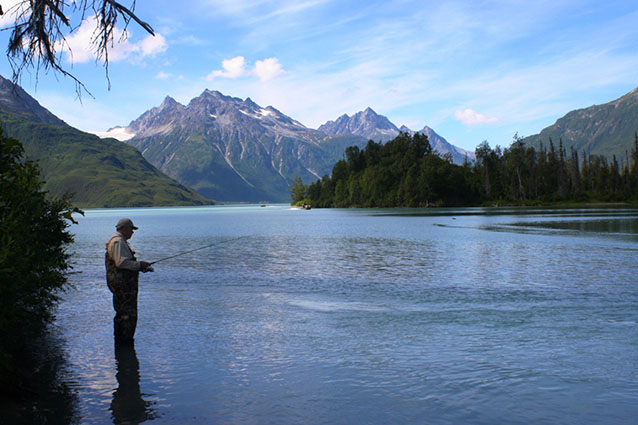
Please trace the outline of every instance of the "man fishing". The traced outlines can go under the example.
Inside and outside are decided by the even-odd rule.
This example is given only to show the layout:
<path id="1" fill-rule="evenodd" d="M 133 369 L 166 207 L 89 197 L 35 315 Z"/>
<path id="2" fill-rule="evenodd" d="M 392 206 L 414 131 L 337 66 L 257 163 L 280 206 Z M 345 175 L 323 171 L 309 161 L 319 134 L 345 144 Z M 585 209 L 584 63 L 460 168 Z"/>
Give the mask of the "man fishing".
<path id="1" fill-rule="evenodd" d="M 109 288 L 113 295 L 113 305 L 116 313 L 114 319 L 114 335 L 116 343 L 133 343 L 137 320 L 137 300 L 139 272 L 152 271 L 151 264 L 147 262 L 137 260 L 127 241 L 132 237 L 134 230 L 138 229 L 129 218 L 121 218 L 116 225 L 116 233 L 107 241 L 105 260 L 107 283 Z"/>

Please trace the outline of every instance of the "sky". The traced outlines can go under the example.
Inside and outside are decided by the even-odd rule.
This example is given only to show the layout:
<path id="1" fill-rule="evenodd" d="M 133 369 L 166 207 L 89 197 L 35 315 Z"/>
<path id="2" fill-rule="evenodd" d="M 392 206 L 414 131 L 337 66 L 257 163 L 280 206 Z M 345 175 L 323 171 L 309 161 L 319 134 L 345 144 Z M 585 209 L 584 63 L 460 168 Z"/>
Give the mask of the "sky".
<path id="1" fill-rule="evenodd" d="M 492 146 L 509 146 L 515 134 L 522 136 L 535 135 L 571 110 L 609 102 L 638 87 L 638 0 L 435 1 L 425 0 L 350 1 L 346 0 L 137 0 L 135 13 L 156 30 L 153 37 L 133 22 L 129 25 L 124 42 L 115 43 L 111 51 L 108 76 L 90 48 L 93 19 L 75 20 L 77 29 L 66 37 L 70 52 L 61 52 L 62 64 L 85 84 L 91 95 L 84 93 L 79 100 L 72 80 L 58 74 L 25 72 L 20 85 L 45 107 L 72 126 L 88 132 L 102 132 L 114 126 L 125 126 L 169 96 L 184 104 L 208 89 L 273 107 L 313 129 L 346 113 L 350 116 L 369 107 L 398 125 L 420 131 L 426 124 L 456 146 L 472 151 L 485 139 Z M 5 56 L 0 59 L 0 74 L 9 79 L 12 71 Z M 3 28 L 12 22 L 7 12 L 0 20 Z M 0 0 L 5 12 L 17 1 Z M 0 31 L 0 43 L 6 46 L 9 34 Z"/>

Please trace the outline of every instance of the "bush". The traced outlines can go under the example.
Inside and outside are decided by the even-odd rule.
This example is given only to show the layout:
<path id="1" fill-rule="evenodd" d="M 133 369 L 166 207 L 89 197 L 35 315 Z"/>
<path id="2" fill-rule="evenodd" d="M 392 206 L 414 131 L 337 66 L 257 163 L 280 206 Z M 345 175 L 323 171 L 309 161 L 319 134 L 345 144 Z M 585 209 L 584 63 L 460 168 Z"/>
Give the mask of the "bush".
<path id="1" fill-rule="evenodd" d="M 0 336 L 0 376 L 6 385 L 8 379 L 19 379 L 16 373 L 23 361 L 23 356 L 28 353 L 29 344 L 41 335 L 47 324 L 53 319 L 52 308 L 58 300 L 57 294 L 67 286 L 67 273 L 71 269 L 67 247 L 74 241 L 67 229 L 73 221 L 72 213 L 83 213 L 72 207 L 68 197 L 50 199 L 43 189 L 38 164 L 24 158 L 24 148 L 17 140 L 5 137 L 0 129 Z"/>

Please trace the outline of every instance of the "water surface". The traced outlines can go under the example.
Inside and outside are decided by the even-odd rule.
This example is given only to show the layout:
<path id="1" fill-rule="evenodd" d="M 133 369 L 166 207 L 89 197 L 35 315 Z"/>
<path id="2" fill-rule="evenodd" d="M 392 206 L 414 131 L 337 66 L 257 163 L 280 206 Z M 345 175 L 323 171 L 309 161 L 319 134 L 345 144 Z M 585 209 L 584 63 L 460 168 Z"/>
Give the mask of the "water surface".
<path id="1" fill-rule="evenodd" d="M 57 326 L 63 335 L 68 364 L 63 376 L 76 393 L 79 423 L 98 424 L 151 421 L 158 424 L 350 424 L 354 423 L 575 424 L 635 424 L 638 410 L 638 209 L 563 209 L 295 210 L 285 206 L 223 206 L 219 207 L 91 210 L 74 226 L 76 274 L 71 279 L 75 285 L 58 308 Z M 104 277 L 104 246 L 119 218 L 127 216 L 140 227 L 130 242 L 141 259 L 153 261 L 217 242 L 214 246 L 156 264 L 154 273 L 141 275 L 138 328 L 134 350 L 114 350 L 112 335 L 112 304 Z"/>

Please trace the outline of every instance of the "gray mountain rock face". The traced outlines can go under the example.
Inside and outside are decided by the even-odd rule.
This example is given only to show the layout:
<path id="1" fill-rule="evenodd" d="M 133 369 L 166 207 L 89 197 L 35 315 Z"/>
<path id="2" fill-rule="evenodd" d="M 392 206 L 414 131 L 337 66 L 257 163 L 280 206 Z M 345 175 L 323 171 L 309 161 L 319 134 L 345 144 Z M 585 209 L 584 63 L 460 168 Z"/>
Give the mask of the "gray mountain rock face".
<path id="1" fill-rule="evenodd" d="M 391 140 L 399 134 L 399 129 L 384 116 L 379 115 L 369 107 L 359 112 L 350 117 L 346 114 L 341 116 L 335 121 L 329 121 L 319 127 L 318 130 L 329 135 L 356 135 L 364 137 L 370 140 L 385 142 Z"/>
<path id="2" fill-rule="evenodd" d="M 244 100 L 224 95 L 217 91 L 205 90 L 201 95 L 182 105 L 170 97 L 165 98 L 161 105 L 146 112 L 127 126 L 114 129 L 130 137 L 126 142 L 137 148 L 148 161 L 168 175 L 193 188 L 206 197 L 220 201 L 274 201 L 285 202 L 289 200 L 289 188 L 294 178 L 298 176 L 308 183 L 330 174 L 335 163 L 343 157 L 346 146 L 364 147 L 369 139 L 383 143 L 397 136 L 400 131 L 391 121 L 368 108 L 350 117 L 344 115 L 321 126 L 318 130 L 310 129 L 271 106 L 263 107 L 248 98 Z M 426 126 L 434 149 L 444 154 L 449 152 L 456 163 L 462 163 L 467 153 L 452 146 Z"/>
<path id="3" fill-rule="evenodd" d="M 154 165 L 170 176 L 194 188 L 206 197 L 222 201 L 275 201 L 284 202 L 289 200 L 288 190 L 294 178 L 298 176 L 308 183 L 330 173 L 335 162 L 340 159 L 345 148 L 350 145 L 364 146 L 366 140 L 357 136 L 329 136 L 307 127 L 270 106 L 263 108 L 248 98 L 244 100 L 227 96 L 215 91 L 207 90 L 184 106 L 168 96 L 161 105 L 146 112 L 123 129 L 127 133 L 135 135 L 126 142 L 136 147 Z"/>
<path id="4" fill-rule="evenodd" d="M 358 135 L 373 140 L 383 142 L 391 140 L 397 136 L 401 131 L 412 135 L 416 132 L 403 125 L 399 129 L 384 116 L 379 115 L 370 108 L 357 113 L 350 117 L 345 113 L 335 121 L 329 121 L 319 127 L 318 130 L 330 135 Z M 451 144 L 429 127 L 427 126 L 417 132 L 427 136 L 433 149 L 442 155 L 450 154 L 454 163 L 462 165 L 466 158 L 470 161 L 475 157 L 473 153 L 457 147 Z"/>
<path id="5" fill-rule="evenodd" d="M 426 135 L 433 149 L 443 155 L 450 154 L 453 162 L 454 163 L 460 165 L 466 161 L 470 162 L 474 160 L 474 153 L 460 148 L 451 144 L 444 138 L 437 134 L 434 130 L 427 126 L 423 126 L 425 127 L 417 132 Z"/>

